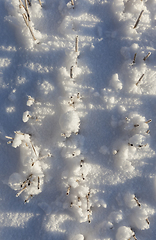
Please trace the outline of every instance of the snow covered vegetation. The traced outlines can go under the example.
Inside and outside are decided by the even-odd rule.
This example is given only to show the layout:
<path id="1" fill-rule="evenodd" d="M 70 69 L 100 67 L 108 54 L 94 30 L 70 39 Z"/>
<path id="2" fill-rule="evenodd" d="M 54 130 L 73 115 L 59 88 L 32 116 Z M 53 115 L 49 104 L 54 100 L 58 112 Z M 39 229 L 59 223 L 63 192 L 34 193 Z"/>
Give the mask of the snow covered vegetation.
<path id="1" fill-rule="evenodd" d="M 1 187 L 0 196 L 0 240 L 51 240 L 154 240 L 156 235 L 156 144 L 156 118 L 155 114 L 156 78 L 156 0 L 0 0 L 0 96 L 1 100 L 0 107 L 1 112 L 0 121 L 0 183 Z"/>

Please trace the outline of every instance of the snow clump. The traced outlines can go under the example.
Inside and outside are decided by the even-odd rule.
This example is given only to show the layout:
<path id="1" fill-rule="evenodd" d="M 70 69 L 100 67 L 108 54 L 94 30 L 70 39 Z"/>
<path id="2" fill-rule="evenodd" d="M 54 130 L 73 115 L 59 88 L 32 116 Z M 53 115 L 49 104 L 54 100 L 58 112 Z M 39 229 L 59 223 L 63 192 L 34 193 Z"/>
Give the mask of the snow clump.
<path id="1" fill-rule="evenodd" d="M 62 131 L 67 137 L 71 137 L 70 136 L 72 132 L 74 133 L 77 133 L 79 130 L 80 123 L 80 119 L 77 113 L 78 112 L 73 111 L 69 111 L 65 113 L 60 117 L 59 123 Z"/>

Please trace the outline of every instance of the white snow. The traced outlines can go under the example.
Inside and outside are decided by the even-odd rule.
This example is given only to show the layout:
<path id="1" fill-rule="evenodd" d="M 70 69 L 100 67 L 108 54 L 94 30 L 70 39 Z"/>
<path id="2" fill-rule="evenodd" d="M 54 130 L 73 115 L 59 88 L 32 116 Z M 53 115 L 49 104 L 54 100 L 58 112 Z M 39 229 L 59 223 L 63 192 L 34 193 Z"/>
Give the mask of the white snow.
<path id="1" fill-rule="evenodd" d="M 156 219 L 156 166 L 155 162 L 156 154 L 156 110 L 155 106 L 156 86 L 156 1 L 152 0 L 53 0 L 0 0 L 0 27 L 1 31 L 0 42 L 0 148 L 1 152 L 0 165 L 0 182 L 1 186 L 0 197 L 0 239 L 5 240 L 37 239 L 42 240 L 54 239 L 65 240 L 154 240 L 156 235 L 155 223 Z"/>

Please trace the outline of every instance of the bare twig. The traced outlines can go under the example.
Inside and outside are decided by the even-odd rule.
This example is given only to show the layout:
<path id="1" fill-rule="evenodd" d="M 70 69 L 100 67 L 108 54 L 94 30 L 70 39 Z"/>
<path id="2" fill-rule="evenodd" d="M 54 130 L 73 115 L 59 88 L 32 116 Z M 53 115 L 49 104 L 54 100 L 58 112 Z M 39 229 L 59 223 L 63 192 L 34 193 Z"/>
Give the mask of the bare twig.
<path id="1" fill-rule="evenodd" d="M 19 191 L 16 195 L 17 198 L 22 192 L 26 190 L 27 186 L 23 186 L 25 187 Z"/>
<path id="2" fill-rule="evenodd" d="M 42 8 L 42 5 L 41 0 L 39 0 L 39 4 L 41 5 Z"/>
<path id="3" fill-rule="evenodd" d="M 25 22 L 30 31 L 31 34 L 35 42 L 36 39 L 33 33 L 31 28 L 28 23 L 26 14 L 24 12 L 22 15 Z"/>
<path id="4" fill-rule="evenodd" d="M 25 203 L 31 198 L 34 196 L 31 194 L 29 196 L 25 201 Z"/>
<path id="5" fill-rule="evenodd" d="M 29 5 L 30 7 L 31 5 L 31 1 L 29 0 L 27 0 Z"/>
<path id="6" fill-rule="evenodd" d="M 25 10 L 26 12 L 26 9 L 21 0 L 19 0 L 20 5 L 19 6 L 21 9 L 23 7 Z"/>
<path id="7" fill-rule="evenodd" d="M 70 184 L 67 190 L 66 195 L 69 195 L 71 187 Z"/>
<path id="8" fill-rule="evenodd" d="M 145 10 L 142 10 L 133 28 L 135 29 L 140 21 L 142 15 L 144 11 Z"/>
<path id="9" fill-rule="evenodd" d="M 151 54 L 151 52 L 150 52 L 143 58 L 144 62 Z"/>
<path id="10" fill-rule="evenodd" d="M 88 217 L 88 223 L 91 223 L 90 216 L 89 214 Z"/>
<path id="11" fill-rule="evenodd" d="M 150 119 L 145 122 L 147 124 L 153 121 L 151 120 L 153 119 Z"/>
<path id="12" fill-rule="evenodd" d="M 75 40 L 75 52 L 78 52 L 78 35 Z"/>
<path id="13" fill-rule="evenodd" d="M 132 64 L 134 64 L 136 60 L 136 57 L 137 53 L 135 53 L 134 56 Z"/>
<path id="14" fill-rule="evenodd" d="M 137 86 L 144 76 L 144 74 L 141 75 L 143 76 L 141 76 L 136 84 L 136 86 Z"/>
<path id="15" fill-rule="evenodd" d="M 71 66 L 70 71 L 70 77 L 73 78 L 73 72 L 72 69 L 73 71 L 73 66 Z"/>
<path id="16" fill-rule="evenodd" d="M 28 18 L 29 22 L 30 21 L 30 17 L 28 9 L 28 5 L 27 0 L 25 0 L 25 8 Z"/>
<path id="17" fill-rule="evenodd" d="M 80 163 L 80 167 L 82 167 L 84 163 L 84 160 L 81 160 Z"/>
<path id="18" fill-rule="evenodd" d="M 134 199 L 139 207 L 141 207 L 141 205 L 139 201 L 135 195 Z"/>
<path id="19" fill-rule="evenodd" d="M 74 8 L 74 0 L 71 0 L 71 4 Z"/>
<path id="20" fill-rule="evenodd" d="M 38 189 L 40 189 L 40 179 L 38 175 Z"/>

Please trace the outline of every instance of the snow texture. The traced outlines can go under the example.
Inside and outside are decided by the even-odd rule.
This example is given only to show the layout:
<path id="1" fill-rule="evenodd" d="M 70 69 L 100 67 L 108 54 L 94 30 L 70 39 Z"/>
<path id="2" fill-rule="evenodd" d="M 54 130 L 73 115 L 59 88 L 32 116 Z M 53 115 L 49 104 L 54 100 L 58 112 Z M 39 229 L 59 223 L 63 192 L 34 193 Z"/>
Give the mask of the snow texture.
<path id="1" fill-rule="evenodd" d="M 1 31 L 0 42 L 0 144 L 1 152 L 0 167 L 0 182 L 1 186 L 0 199 L 1 203 L 0 212 L 0 239 L 5 240 L 32 240 L 36 239 L 43 240 L 53 239 L 69 240 L 154 240 L 156 235 L 156 173 L 155 169 L 156 147 L 155 117 L 156 73 L 156 2 L 152 0 L 52 0 L 0 0 L 0 27 Z"/>

